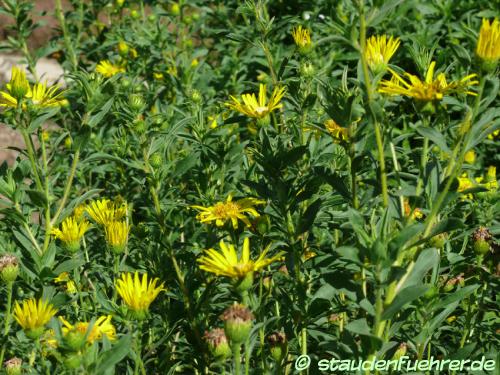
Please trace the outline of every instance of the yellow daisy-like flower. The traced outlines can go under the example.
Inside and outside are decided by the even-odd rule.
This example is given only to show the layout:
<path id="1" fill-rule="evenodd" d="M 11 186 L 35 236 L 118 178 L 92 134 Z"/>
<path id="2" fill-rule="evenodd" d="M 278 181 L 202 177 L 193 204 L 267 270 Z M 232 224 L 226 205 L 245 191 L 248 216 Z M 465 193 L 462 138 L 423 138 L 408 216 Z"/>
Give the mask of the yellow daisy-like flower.
<path id="1" fill-rule="evenodd" d="M 216 225 L 220 227 L 230 220 L 234 228 L 237 229 L 238 225 L 238 220 L 240 220 L 249 227 L 251 224 L 249 220 L 244 214 L 248 213 L 255 217 L 259 217 L 260 215 L 253 206 L 266 203 L 265 201 L 253 198 L 246 198 L 235 201 L 232 200 L 232 195 L 230 194 L 225 202 L 219 202 L 212 206 L 206 207 L 196 205 L 190 206 L 193 208 L 202 211 L 197 215 L 197 219 L 204 224 L 215 220 Z"/>
<path id="2" fill-rule="evenodd" d="M 300 26 L 294 28 L 292 31 L 292 36 L 296 45 L 301 53 L 305 53 L 309 52 L 312 46 L 311 35 L 310 30 L 302 27 L 302 25 L 298 25 Z"/>
<path id="3" fill-rule="evenodd" d="M 500 21 L 496 18 L 491 22 L 483 18 L 476 49 L 476 54 L 481 60 L 487 64 L 489 64 L 491 68 L 494 68 L 500 58 Z"/>
<path id="4" fill-rule="evenodd" d="M 64 92 L 58 92 L 59 87 L 57 86 L 47 87 L 47 82 L 43 83 L 36 83 L 33 87 L 26 95 L 27 98 L 31 99 L 31 101 L 35 106 L 42 107 L 49 107 L 66 106 L 69 102 L 62 96 Z"/>
<path id="5" fill-rule="evenodd" d="M 111 322 L 112 316 L 108 315 L 106 316 L 102 316 L 97 319 L 92 327 L 88 333 L 86 343 L 91 344 L 101 339 L 105 336 L 111 341 L 116 340 L 116 329 Z M 83 338 L 89 329 L 90 323 L 88 322 L 78 322 L 73 325 L 66 320 L 62 317 L 59 317 L 63 325 L 62 330 L 63 335 L 66 336 L 70 333 L 76 333 L 82 335 Z"/>
<path id="6" fill-rule="evenodd" d="M 96 72 L 99 73 L 105 77 L 109 78 L 119 73 L 121 73 L 125 72 L 125 68 L 121 66 L 113 64 L 108 60 L 103 60 L 98 63 L 95 69 Z"/>
<path id="7" fill-rule="evenodd" d="M 119 254 L 124 251 L 128 241 L 128 236 L 130 229 L 130 227 L 127 221 L 116 221 L 112 222 L 108 222 L 105 226 L 105 236 L 107 244 L 110 246 L 114 253 Z"/>
<path id="8" fill-rule="evenodd" d="M 394 95 L 402 95 L 416 99 L 416 100 L 426 102 L 440 100 L 447 94 L 454 92 L 463 92 L 470 95 L 478 95 L 467 89 L 468 86 L 477 85 L 476 74 L 471 74 L 457 81 L 447 83 L 446 78 L 444 73 L 440 73 L 434 78 L 434 72 L 436 63 L 432 62 L 429 67 L 426 74 L 425 80 L 421 81 L 417 76 L 407 73 L 405 75 L 408 80 L 403 79 L 398 73 L 389 68 L 393 76 L 390 81 L 386 80 L 382 81 L 378 92 Z"/>
<path id="9" fill-rule="evenodd" d="M 283 252 L 269 258 L 265 258 L 270 248 L 268 247 L 260 254 L 256 260 L 250 260 L 250 242 L 248 237 L 244 239 L 241 257 L 239 258 L 235 248 L 231 243 L 228 247 L 224 241 L 220 241 L 220 252 L 213 249 L 205 250 L 204 255 L 197 260 L 199 264 L 199 269 L 221 276 L 225 276 L 234 279 L 243 279 L 249 274 L 260 270 L 277 260 L 283 255 Z"/>
<path id="10" fill-rule="evenodd" d="M 128 208 L 126 203 L 121 204 L 117 204 L 108 199 L 99 199 L 101 200 L 92 201 L 86 208 L 87 214 L 91 217 L 93 221 L 100 225 L 105 225 L 112 222 L 120 220 L 126 216 Z"/>
<path id="11" fill-rule="evenodd" d="M 57 278 L 54 279 L 54 282 L 59 283 L 66 283 L 65 287 L 66 291 L 70 294 L 76 294 L 77 292 L 76 284 L 74 282 L 70 277 L 68 272 L 64 272 L 60 274 L 59 274 Z"/>
<path id="12" fill-rule="evenodd" d="M 154 301 L 160 292 L 164 290 L 164 284 L 157 285 L 160 279 L 156 278 L 148 281 L 148 275 L 144 272 L 141 279 L 137 270 L 134 274 L 130 273 L 122 273 L 120 279 L 116 281 L 116 290 L 135 318 L 141 320 L 146 317 L 150 304 Z"/>
<path id="13" fill-rule="evenodd" d="M 332 119 L 329 119 L 324 122 L 325 127 L 332 136 L 335 139 L 339 141 L 345 141 L 349 139 L 348 129 L 340 126 Z"/>
<path id="14" fill-rule="evenodd" d="M 61 229 L 55 228 L 52 229 L 51 234 L 62 241 L 68 250 L 73 253 L 79 250 L 80 246 L 80 241 L 86 232 L 91 226 L 89 222 L 85 220 L 79 220 L 74 217 L 68 217 L 63 221 L 61 225 Z"/>
<path id="15" fill-rule="evenodd" d="M 285 92 L 285 88 L 275 88 L 269 100 L 267 100 L 266 89 L 266 84 L 259 84 L 259 91 L 258 100 L 254 93 L 241 95 L 242 102 L 234 96 L 230 96 L 232 102 L 227 102 L 226 106 L 249 117 L 259 119 L 263 118 L 276 109 L 282 108 L 282 104 L 280 102 L 283 97 Z"/>
<path id="16" fill-rule="evenodd" d="M 27 300 L 23 301 L 21 306 L 16 300 L 13 311 L 13 317 L 23 329 L 28 337 L 35 339 L 39 338 L 43 333 L 45 326 L 58 311 L 48 302 L 41 299 L 37 300 L 32 298 Z"/>
<path id="17" fill-rule="evenodd" d="M 458 177 L 459 185 L 457 190 L 459 193 L 472 188 L 475 186 L 473 181 L 464 173 L 462 176 Z M 461 199 L 472 199 L 473 197 L 471 193 L 467 193 L 469 194 L 464 194 Z"/>
<path id="18" fill-rule="evenodd" d="M 498 188 L 498 183 L 496 175 L 496 166 L 489 166 L 485 177 L 480 177 L 476 178 L 476 182 L 486 188 L 491 192 L 496 191 Z"/>
<path id="19" fill-rule="evenodd" d="M 365 58 L 369 66 L 374 72 L 378 73 L 387 70 L 387 64 L 398 48 L 400 44 L 399 38 L 393 38 L 393 36 L 388 37 L 385 35 L 377 35 L 369 38 L 366 43 Z"/>
<path id="20" fill-rule="evenodd" d="M 12 69 L 11 81 L 6 86 L 6 91 L 0 91 L 0 107 L 18 108 L 20 101 L 27 101 L 21 105 L 23 109 L 28 108 L 26 104 L 29 103 L 36 108 L 44 108 L 49 107 L 64 106 L 68 104 L 68 102 L 63 96 L 64 91 L 58 91 L 60 86 L 47 87 L 47 83 L 35 83 L 32 88 L 26 78 L 26 72 L 15 66 Z"/>

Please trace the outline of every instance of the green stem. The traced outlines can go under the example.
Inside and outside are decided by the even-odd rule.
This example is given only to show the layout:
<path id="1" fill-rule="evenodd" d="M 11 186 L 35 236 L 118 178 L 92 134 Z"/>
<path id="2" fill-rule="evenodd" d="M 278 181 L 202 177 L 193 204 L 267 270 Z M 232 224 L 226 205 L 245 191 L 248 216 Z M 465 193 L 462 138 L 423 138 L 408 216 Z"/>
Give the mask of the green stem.
<path id="1" fill-rule="evenodd" d="M 8 282 L 7 285 L 7 302 L 5 314 L 4 336 L 6 337 L 9 331 L 10 327 L 12 301 L 13 287 L 14 282 Z M 0 364 L 2 363 L 0 360 Z"/>
<path id="2" fill-rule="evenodd" d="M 63 35 L 64 40 L 65 48 L 68 54 L 71 65 L 73 71 L 76 71 L 78 67 L 78 60 L 73 47 L 73 43 L 68 32 L 64 14 L 62 8 L 61 0 L 55 0 L 55 14 L 57 18 L 61 28 Z"/>
<path id="3" fill-rule="evenodd" d="M 42 157 L 42 177 L 44 181 L 44 189 L 46 202 L 47 206 L 45 210 L 45 234 L 43 247 L 42 252 L 43 254 L 47 250 L 50 243 L 51 230 L 52 226 L 51 227 L 50 200 L 50 190 L 48 166 L 46 146 L 43 134 L 39 137 L 41 143 Z"/>
<path id="4" fill-rule="evenodd" d="M 234 343 L 232 346 L 233 357 L 234 361 L 234 375 L 241 375 L 241 354 L 240 352 L 241 350 L 239 342 L 238 344 Z"/>
<path id="5" fill-rule="evenodd" d="M 427 137 L 424 137 L 422 150 L 420 164 L 420 174 L 417 183 L 416 190 L 415 194 L 417 197 L 421 195 L 423 186 L 424 184 L 425 174 L 428 154 L 429 140 Z"/>
<path id="6" fill-rule="evenodd" d="M 23 139 L 25 143 L 28 157 L 33 173 L 35 180 L 35 181 L 37 188 L 40 192 L 44 190 L 43 187 L 40 176 L 38 168 L 35 157 L 35 153 L 33 147 L 30 135 L 28 134 L 26 129 L 22 128 L 20 132 L 21 132 Z"/>
<path id="7" fill-rule="evenodd" d="M 389 199 L 388 194 L 386 168 L 384 154 L 384 149 L 380 125 L 377 120 L 374 112 L 372 108 L 372 95 L 371 78 L 369 74 L 368 64 L 366 58 L 366 22 L 363 7 L 364 6 L 360 3 L 359 13 L 360 17 L 360 53 L 362 69 L 364 78 L 369 111 L 374 125 L 374 129 L 378 153 L 378 159 L 380 171 L 381 186 L 383 203 L 384 207 L 387 207 Z"/>
<path id="8" fill-rule="evenodd" d="M 71 167 L 69 176 L 65 186 L 62 199 L 55 214 L 52 219 L 51 223 L 52 227 L 57 221 L 65 205 L 69 195 L 72 185 L 76 171 L 77 166 L 79 161 L 80 151 L 79 149 L 76 149 Z"/>

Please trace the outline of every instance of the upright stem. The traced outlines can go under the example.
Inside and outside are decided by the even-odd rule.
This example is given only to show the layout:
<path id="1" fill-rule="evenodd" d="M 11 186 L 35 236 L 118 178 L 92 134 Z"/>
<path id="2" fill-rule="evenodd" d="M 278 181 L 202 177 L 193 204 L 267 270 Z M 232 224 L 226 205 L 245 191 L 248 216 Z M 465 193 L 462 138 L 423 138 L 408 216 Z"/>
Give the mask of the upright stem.
<path id="1" fill-rule="evenodd" d="M 66 51 L 67 51 L 72 68 L 73 71 L 77 71 L 78 63 L 77 57 L 74 51 L 73 44 L 67 29 L 65 18 L 62 8 L 61 0 L 55 0 L 55 14 L 57 18 L 61 28 L 63 35 L 65 47 Z"/>
<path id="2" fill-rule="evenodd" d="M 67 182 L 66 182 L 64 191 L 62 199 L 56 212 L 51 221 L 52 227 L 56 223 L 61 213 L 64 208 L 70 192 L 75 174 L 78 162 L 79 162 L 80 150 L 76 149 Z"/>
<path id="3" fill-rule="evenodd" d="M 364 13 L 363 4 L 360 3 L 359 9 L 360 21 L 360 53 L 362 69 L 364 78 L 369 111 L 374 125 L 374 129 L 378 153 L 378 157 L 380 172 L 381 185 L 383 205 L 387 208 L 389 199 L 388 194 L 386 170 L 384 154 L 384 150 L 381 129 L 372 107 L 372 95 L 371 78 L 369 72 L 365 51 L 366 51 L 366 22 Z"/>
<path id="4" fill-rule="evenodd" d="M 233 343 L 232 348 L 234 363 L 234 374 L 237 375 L 241 375 L 241 354 L 240 352 L 241 350 L 239 342 L 238 344 L 234 344 Z"/>
<path id="5" fill-rule="evenodd" d="M 7 302 L 5 314 L 4 337 L 5 335 L 6 337 L 8 333 L 10 328 L 11 312 L 12 299 L 13 289 L 13 282 L 8 282 L 7 285 Z M 0 363 L 2 363 L 1 360 Z"/>

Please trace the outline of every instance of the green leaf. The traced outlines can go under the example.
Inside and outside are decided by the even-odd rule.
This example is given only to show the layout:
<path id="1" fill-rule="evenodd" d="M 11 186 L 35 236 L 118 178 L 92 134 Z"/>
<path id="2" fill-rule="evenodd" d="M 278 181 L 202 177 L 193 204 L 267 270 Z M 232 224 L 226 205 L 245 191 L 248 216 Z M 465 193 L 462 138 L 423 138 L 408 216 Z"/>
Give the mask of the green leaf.
<path id="1" fill-rule="evenodd" d="M 317 199 L 307 208 L 300 220 L 296 230 L 296 235 L 299 235 L 309 230 L 313 224 L 323 202 L 321 199 Z"/>
<path id="2" fill-rule="evenodd" d="M 27 132 L 31 134 L 32 133 L 42 125 L 50 118 L 54 116 L 59 112 L 60 108 L 61 107 L 55 107 L 49 109 L 42 114 L 41 114 L 29 124 L 29 126 Z"/>
<path id="3" fill-rule="evenodd" d="M 31 201 L 35 206 L 43 208 L 47 206 L 48 202 L 44 193 L 37 190 L 27 189 L 26 192 L 28 195 Z"/>
<path id="4" fill-rule="evenodd" d="M 451 151 L 447 145 L 445 137 L 437 130 L 433 128 L 420 126 L 416 128 L 417 132 L 424 137 L 435 143 L 439 148 L 447 153 L 451 154 Z"/>
<path id="5" fill-rule="evenodd" d="M 428 271 L 434 267 L 434 265 L 439 264 L 440 257 L 438 250 L 433 248 L 429 248 L 422 251 L 416 261 L 413 269 L 405 283 L 402 285 L 405 289 L 409 287 L 414 285 L 418 285 L 422 284 L 422 278 L 426 275 Z"/>
<path id="6" fill-rule="evenodd" d="M 437 310 L 445 307 L 455 302 L 460 301 L 472 293 L 480 287 L 480 285 L 478 284 L 474 284 L 457 290 L 453 293 L 440 300 L 433 308 Z"/>
<path id="7" fill-rule="evenodd" d="M 421 296 L 429 289 L 430 285 L 414 285 L 416 286 L 411 286 L 404 289 L 399 292 L 393 301 L 384 311 L 382 315 L 382 319 L 385 320 L 391 319 L 394 315 L 400 311 L 404 306 L 413 301 Z"/>
<path id="8" fill-rule="evenodd" d="M 371 330 L 365 318 L 363 318 L 351 322 L 347 324 L 345 328 L 349 331 L 356 334 L 368 336 L 371 336 Z"/>
<path id="9" fill-rule="evenodd" d="M 100 111 L 90 117 L 87 123 L 88 126 L 92 128 L 96 126 L 102 121 L 104 117 L 110 110 L 115 99 L 111 98 L 101 107 Z"/>
<path id="10" fill-rule="evenodd" d="M 96 370 L 96 374 L 103 374 L 110 370 L 113 370 L 114 366 L 118 363 L 124 358 L 131 352 L 132 344 L 132 339 L 130 334 L 127 334 L 120 339 L 111 349 L 105 352 L 100 354 L 98 360 L 99 363 Z"/>

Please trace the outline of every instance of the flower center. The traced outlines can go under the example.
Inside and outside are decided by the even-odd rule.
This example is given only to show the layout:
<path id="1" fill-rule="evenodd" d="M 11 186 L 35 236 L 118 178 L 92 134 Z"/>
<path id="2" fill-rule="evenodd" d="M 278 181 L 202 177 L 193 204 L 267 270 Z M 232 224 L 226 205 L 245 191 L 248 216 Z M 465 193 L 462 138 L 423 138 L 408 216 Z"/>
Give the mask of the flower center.
<path id="1" fill-rule="evenodd" d="M 228 202 L 224 203 L 219 202 L 214 206 L 215 215 L 222 218 L 229 218 L 237 216 L 239 212 L 239 207 L 236 203 L 232 202 Z"/>

